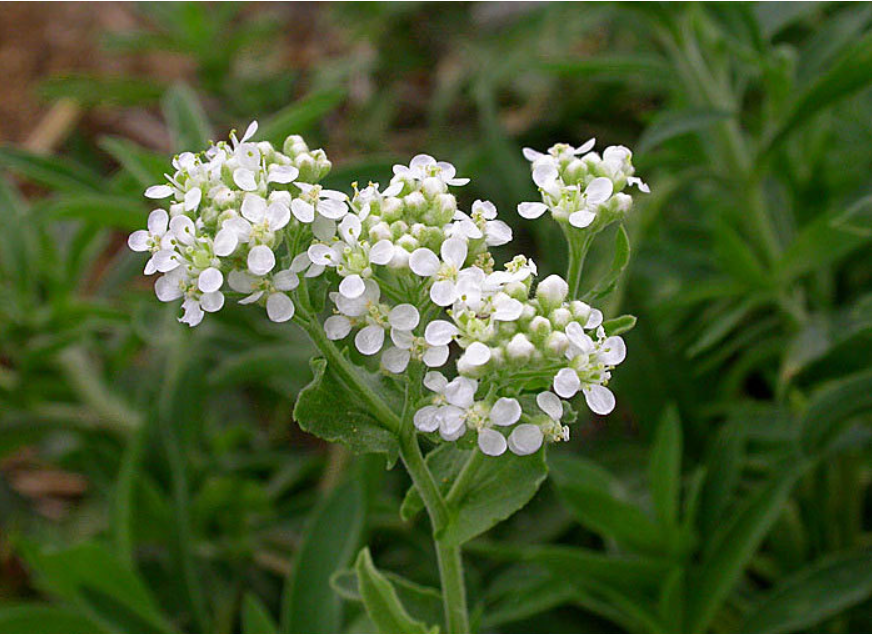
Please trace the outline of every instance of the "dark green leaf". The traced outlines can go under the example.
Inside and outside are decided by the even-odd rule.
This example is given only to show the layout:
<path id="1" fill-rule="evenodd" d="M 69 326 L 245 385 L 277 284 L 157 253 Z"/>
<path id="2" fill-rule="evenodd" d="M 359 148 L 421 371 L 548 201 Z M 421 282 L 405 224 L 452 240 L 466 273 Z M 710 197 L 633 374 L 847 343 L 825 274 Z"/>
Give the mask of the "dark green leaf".
<path id="1" fill-rule="evenodd" d="M 345 97 L 345 91 L 341 89 L 330 89 L 308 95 L 273 115 L 260 126 L 257 137 L 272 142 L 280 148 L 286 137 L 292 134 L 301 134 L 307 131 L 316 123 L 322 120 L 325 115 L 341 104 Z"/>
<path id="2" fill-rule="evenodd" d="M 45 81 L 38 88 L 43 97 L 50 99 L 70 98 L 83 107 L 88 108 L 100 105 L 131 106 L 154 103 L 159 99 L 165 88 L 153 80 L 142 77 L 126 77 L 120 76 L 112 77 L 82 74 L 52 77 Z"/>
<path id="3" fill-rule="evenodd" d="M 242 612 L 242 634 L 278 634 L 278 630 L 271 617 L 267 609 L 256 595 L 248 592 L 243 599 Z"/>
<path id="4" fill-rule="evenodd" d="M 44 604 L 0 606 L 0 631 L 4 634 L 107 634 L 109 631 L 92 619 L 81 613 L 71 609 Z"/>
<path id="5" fill-rule="evenodd" d="M 677 409 L 671 405 L 666 411 L 658 427 L 649 465 L 649 478 L 654 507 L 661 521 L 668 527 L 673 527 L 677 524 L 680 487 L 682 438 Z"/>
<path id="6" fill-rule="evenodd" d="M 20 174 L 38 184 L 54 190 L 73 192 L 98 192 L 105 189 L 105 184 L 101 176 L 87 168 L 67 159 L 57 156 L 44 156 L 20 149 L 7 146 L 0 148 L 0 165 Z"/>
<path id="7" fill-rule="evenodd" d="M 177 84 L 167 91 L 162 100 L 162 108 L 166 122 L 170 130 L 174 148 L 176 152 L 189 151 L 198 152 L 207 148 L 211 135 L 211 129 L 204 111 L 195 93 L 186 84 Z"/>
<path id="8" fill-rule="evenodd" d="M 584 298 L 585 302 L 595 302 L 604 298 L 613 292 L 622 274 L 629 262 L 630 258 L 630 244 L 628 236 L 624 227 L 620 225 L 616 234 L 613 259 L 610 267 L 608 271 L 592 290 L 587 293 Z"/>
<path id="9" fill-rule="evenodd" d="M 732 112 L 710 108 L 689 108 L 675 111 L 667 111 L 655 118 L 642 135 L 635 150 L 637 154 L 645 154 L 659 145 L 676 137 L 708 129 L 713 125 L 727 120 L 734 116 Z"/>
<path id="10" fill-rule="evenodd" d="M 101 147 L 106 151 L 129 173 L 135 178 L 143 190 L 149 186 L 160 183 L 165 180 L 163 175 L 171 168 L 171 162 L 163 155 L 149 151 L 125 139 L 113 137 L 104 137 L 100 142 Z"/>
<path id="11" fill-rule="evenodd" d="M 440 592 L 436 589 L 418 584 L 398 575 L 387 571 L 380 573 L 391 583 L 404 607 L 413 618 L 422 622 L 441 624 L 443 620 L 443 606 Z M 353 569 L 336 572 L 331 579 L 331 586 L 343 599 L 359 602 L 363 600 L 360 594 L 357 572 Z"/>
<path id="12" fill-rule="evenodd" d="M 55 218 L 74 219 L 80 219 L 95 223 L 101 226 L 111 227 L 129 231 L 143 228 L 147 223 L 148 210 L 143 201 L 127 197 L 98 194 L 72 194 L 57 197 L 40 203 L 34 207 L 34 212 Z"/>

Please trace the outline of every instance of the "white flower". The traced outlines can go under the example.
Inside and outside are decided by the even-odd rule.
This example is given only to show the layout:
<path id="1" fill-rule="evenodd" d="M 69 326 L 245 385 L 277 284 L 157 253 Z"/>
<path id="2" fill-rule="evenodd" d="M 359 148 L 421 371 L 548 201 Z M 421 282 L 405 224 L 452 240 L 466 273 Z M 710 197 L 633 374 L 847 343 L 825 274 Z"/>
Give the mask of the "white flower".
<path id="1" fill-rule="evenodd" d="M 577 148 L 567 144 L 558 144 L 549 149 L 547 154 L 535 150 L 527 147 L 523 148 L 522 152 L 524 157 L 531 162 L 535 162 L 543 158 L 558 158 L 563 154 L 577 156 L 585 154 L 593 149 L 595 145 L 595 138 L 591 138 L 583 144 Z"/>
<path id="2" fill-rule="evenodd" d="M 159 270 L 157 266 L 161 259 L 156 260 L 156 254 L 164 248 L 164 238 L 167 234 L 169 223 L 169 217 L 166 211 L 162 209 L 155 209 L 149 215 L 147 223 L 148 229 L 135 231 L 128 237 L 128 246 L 134 251 L 140 252 L 149 251 L 153 254 L 146 264 L 145 269 L 145 274 L 150 275 Z M 172 249 L 161 257 L 169 263 L 171 259 Z"/>
<path id="3" fill-rule="evenodd" d="M 410 178 L 421 181 L 429 177 L 435 177 L 442 181 L 445 185 L 452 186 L 460 186 L 465 185 L 469 182 L 469 178 L 456 178 L 456 168 L 450 163 L 438 161 L 431 156 L 424 154 L 419 154 L 412 159 L 408 167 L 401 165 L 394 165 L 393 170 L 394 174 L 402 178 Z"/>
<path id="4" fill-rule="evenodd" d="M 324 189 L 320 186 L 301 182 L 295 184 L 302 192 L 301 196 L 292 200 L 291 209 L 295 218 L 306 224 L 313 222 L 317 214 L 329 220 L 339 220 L 349 211 L 346 202 L 347 196 L 341 192 Z"/>
<path id="5" fill-rule="evenodd" d="M 438 256 L 427 248 L 416 249 L 409 258 L 409 266 L 416 275 L 436 278 L 430 290 L 431 301 L 440 306 L 450 306 L 458 297 L 458 291 L 457 286 L 460 274 L 468 253 L 468 248 L 465 240 L 458 238 L 450 238 L 443 242 L 440 251 L 442 257 L 441 262 Z"/>

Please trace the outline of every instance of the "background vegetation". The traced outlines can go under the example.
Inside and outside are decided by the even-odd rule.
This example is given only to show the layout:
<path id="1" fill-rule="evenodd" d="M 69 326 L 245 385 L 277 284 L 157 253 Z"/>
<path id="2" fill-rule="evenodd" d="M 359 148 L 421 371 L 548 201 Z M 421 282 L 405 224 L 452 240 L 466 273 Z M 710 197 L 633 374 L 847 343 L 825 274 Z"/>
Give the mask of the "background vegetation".
<path id="1" fill-rule="evenodd" d="M 651 191 L 627 223 L 633 246 L 628 279 L 609 300 L 605 313 L 639 316 L 614 383 L 619 408 L 609 418 L 581 420 L 570 443 L 549 450 L 550 477 L 530 506 L 466 547 L 474 621 L 480 632 L 631 633 L 839 633 L 872 631 L 872 513 L 870 503 L 872 376 L 872 40 L 870 4 L 378 4 L 262 6 L 164 3 L 109 8 L 84 42 L 83 71 L 40 77 L 41 110 L 8 128 L 0 159 L 0 633 L 167 634 L 371 632 L 350 567 L 366 534 L 378 568 L 403 572 L 392 578 L 412 616 L 439 622 L 434 555 L 403 476 L 372 457 L 354 457 L 302 433 L 290 419 L 294 396 L 310 380 L 308 346 L 297 330 L 267 322 L 260 312 L 230 306 L 191 331 L 175 322 L 176 306 L 159 306 L 124 240 L 150 210 L 140 193 L 164 172 L 171 151 L 197 147 L 256 117 L 266 139 L 300 132 L 335 161 L 330 186 L 387 177 L 391 166 L 422 150 L 452 162 L 473 181 L 463 202 L 491 198 L 543 272 L 563 272 L 565 254 L 557 225 L 521 222 L 513 208 L 534 193 L 520 149 L 588 139 L 629 146 Z M 58 42 L 35 38 L 6 45 L 54 48 Z M 592 265 L 609 266 L 608 239 Z M 99 9 L 80 5 L 87 19 Z"/>

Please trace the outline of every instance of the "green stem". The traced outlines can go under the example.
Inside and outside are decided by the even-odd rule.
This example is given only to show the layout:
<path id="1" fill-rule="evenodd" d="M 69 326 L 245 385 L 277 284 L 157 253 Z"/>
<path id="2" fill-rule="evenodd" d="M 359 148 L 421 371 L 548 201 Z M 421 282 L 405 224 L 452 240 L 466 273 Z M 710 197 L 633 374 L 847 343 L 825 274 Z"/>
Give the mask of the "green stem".
<path id="1" fill-rule="evenodd" d="M 569 289 L 569 298 L 578 298 L 584 264 L 586 257 L 594 238 L 594 234 L 586 230 L 581 230 L 571 226 L 567 223 L 562 225 L 568 246 L 568 266 L 566 278 Z"/>
<path id="2" fill-rule="evenodd" d="M 443 598 L 443 603 L 448 634 L 469 634 L 470 631 L 461 551 L 459 546 L 448 545 L 437 539 L 435 543 Z"/>

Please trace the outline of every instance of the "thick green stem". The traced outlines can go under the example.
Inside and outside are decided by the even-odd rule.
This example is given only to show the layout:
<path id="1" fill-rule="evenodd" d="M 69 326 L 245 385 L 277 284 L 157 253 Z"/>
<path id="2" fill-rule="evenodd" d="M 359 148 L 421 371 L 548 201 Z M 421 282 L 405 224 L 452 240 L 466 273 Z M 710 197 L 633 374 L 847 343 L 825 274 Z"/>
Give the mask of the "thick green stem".
<path id="1" fill-rule="evenodd" d="M 470 631 L 461 550 L 460 546 L 449 546 L 437 539 L 435 543 L 441 583 L 446 623 L 448 634 L 469 634 Z"/>
<path id="2" fill-rule="evenodd" d="M 567 241 L 568 249 L 568 265 L 566 278 L 569 288 L 569 297 L 574 299 L 578 297 L 585 260 L 595 235 L 587 230 L 579 229 L 567 224 L 563 224 L 563 230 Z"/>

